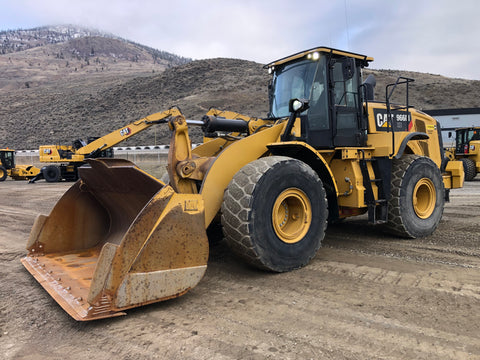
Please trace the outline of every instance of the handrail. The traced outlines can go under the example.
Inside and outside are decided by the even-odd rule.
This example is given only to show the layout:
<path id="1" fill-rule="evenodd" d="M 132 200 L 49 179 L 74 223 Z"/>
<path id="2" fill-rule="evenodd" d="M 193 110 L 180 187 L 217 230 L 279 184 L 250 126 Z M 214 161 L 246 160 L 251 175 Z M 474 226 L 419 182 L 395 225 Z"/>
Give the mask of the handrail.
<path id="1" fill-rule="evenodd" d="M 394 84 L 388 84 L 386 87 L 386 97 L 387 119 L 387 133 L 391 127 L 392 133 L 392 152 L 388 157 L 392 158 L 395 152 L 395 138 L 394 134 L 395 130 L 395 122 L 393 117 L 391 113 L 391 108 L 390 99 L 398 85 L 406 84 L 406 107 L 398 107 L 394 110 L 401 110 L 406 109 L 408 114 L 408 109 L 410 108 L 409 101 L 409 88 L 408 84 L 415 81 L 413 80 L 415 79 L 399 76 Z M 390 87 L 392 87 L 390 93 L 388 92 Z"/>

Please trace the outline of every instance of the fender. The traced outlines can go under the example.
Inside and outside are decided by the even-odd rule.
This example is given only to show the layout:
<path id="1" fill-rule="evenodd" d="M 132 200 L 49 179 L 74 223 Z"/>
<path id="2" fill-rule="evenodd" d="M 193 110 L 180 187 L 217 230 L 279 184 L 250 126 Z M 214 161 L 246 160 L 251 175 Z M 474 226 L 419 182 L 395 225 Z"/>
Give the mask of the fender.
<path id="1" fill-rule="evenodd" d="M 429 137 L 426 133 L 420 132 L 415 132 L 408 134 L 402 141 L 399 148 L 397 153 L 394 158 L 397 159 L 401 158 L 406 148 L 407 144 L 410 140 L 424 140 L 429 139 Z"/>
<path id="2" fill-rule="evenodd" d="M 268 144 L 267 146 L 273 155 L 279 155 L 288 156 L 302 161 L 306 163 L 316 171 L 322 181 L 327 194 L 328 205 L 329 207 L 329 219 L 334 220 L 338 218 L 338 203 L 337 198 L 339 194 L 337 186 L 332 172 L 328 164 L 320 153 L 314 148 L 306 143 L 302 142 L 290 141 L 292 142 L 285 142 Z"/>

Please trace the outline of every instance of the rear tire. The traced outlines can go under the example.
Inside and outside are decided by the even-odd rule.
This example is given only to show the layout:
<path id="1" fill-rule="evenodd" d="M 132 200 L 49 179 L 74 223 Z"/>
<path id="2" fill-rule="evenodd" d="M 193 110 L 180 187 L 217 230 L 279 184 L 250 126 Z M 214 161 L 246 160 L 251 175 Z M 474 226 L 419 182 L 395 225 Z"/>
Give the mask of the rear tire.
<path id="1" fill-rule="evenodd" d="M 475 178 L 476 174 L 476 165 L 474 161 L 469 158 L 461 158 L 461 160 L 463 164 L 465 176 L 465 181 L 471 181 Z"/>
<path id="2" fill-rule="evenodd" d="M 222 223 L 225 239 L 232 250 L 256 267 L 277 272 L 285 272 L 304 266 L 314 257 L 324 238 L 328 214 L 326 195 L 322 182 L 314 170 L 301 161 L 286 157 L 273 156 L 254 161 L 246 165 L 235 175 L 225 191 L 222 207 Z"/>
<path id="3" fill-rule="evenodd" d="M 6 180 L 8 174 L 6 169 L 4 168 L 6 167 L 0 166 L 0 181 L 5 181 L 5 178 Z"/>
<path id="4" fill-rule="evenodd" d="M 54 165 L 49 165 L 42 169 L 43 176 L 47 182 L 59 182 L 61 179 L 61 172 L 59 167 Z"/>
<path id="5" fill-rule="evenodd" d="M 408 238 L 414 238 L 428 236 L 437 228 L 443 214 L 445 198 L 445 193 L 442 176 L 438 167 L 430 158 L 414 155 L 405 155 L 400 159 L 393 160 L 392 170 L 391 193 L 389 202 L 388 219 L 386 226 L 388 231 L 396 235 Z"/>

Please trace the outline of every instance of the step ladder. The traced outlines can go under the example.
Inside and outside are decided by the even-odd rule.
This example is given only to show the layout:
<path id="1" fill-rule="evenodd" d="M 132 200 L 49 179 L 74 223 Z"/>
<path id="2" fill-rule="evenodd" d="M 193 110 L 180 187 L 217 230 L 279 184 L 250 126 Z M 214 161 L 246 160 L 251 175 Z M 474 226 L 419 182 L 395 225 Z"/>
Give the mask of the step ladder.
<path id="1" fill-rule="evenodd" d="M 390 197 L 390 187 L 392 163 L 388 157 L 384 158 L 367 158 L 363 157 L 359 162 L 363 178 L 363 184 L 365 188 L 365 202 L 368 208 L 368 221 L 372 224 L 379 224 L 386 223 L 388 219 L 388 201 Z M 370 178 L 368 170 L 368 163 L 371 164 L 374 174 L 374 179 Z M 372 184 L 376 184 L 378 191 L 378 197 L 376 200 L 373 190 Z"/>

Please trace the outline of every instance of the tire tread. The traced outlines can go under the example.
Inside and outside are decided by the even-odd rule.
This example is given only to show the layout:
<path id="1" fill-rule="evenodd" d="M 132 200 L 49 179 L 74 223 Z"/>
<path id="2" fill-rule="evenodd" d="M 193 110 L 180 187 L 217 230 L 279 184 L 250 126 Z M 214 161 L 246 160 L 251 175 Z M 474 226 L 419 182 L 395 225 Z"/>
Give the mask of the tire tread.
<path id="1" fill-rule="evenodd" d="M 252 211 L 252 195 L 259 180 L 266 172 L 277 164 L 281 162 L 296 160 L 288 157 L 276 156 L 272 156 L 259 159 L 248 164 L 241 169 L 233 178 L 225 191 L 224 198 L 221 209 L 221 220 L 223 228 L 224 237 L 228 246 L 239 256 L 245 260 L 249 264 L 261 269 L 279 271 L 272 268 L 274 267 L 263 261 L 259 248 L 255 246 L 254 241 L 250 235 L 250 218 Z M 315 254 L 321 244 L 320 240 L 315 250 L 307 260 L 300 264 L 294 268 L 299 268 L 306 265 Z M 306 171 L 314 171 L 307 165 L 298 161 Z M 325 217 L 324 225 L 320 227 L 324 234 L 328 222 Z M 326 196 L 324 196 L 324 208 L 328 207 Z"/>
<path id="2" fill-rule="evenodd" d="M 388 205 L 388 220 L 385 226 L 386 230 L 390 233 L 401 237 L 410 238 L 415 238 L 418 236 L 413 233 L 405 222 L 405 218 L 402 214 L 407 210 L 402 208 L 401 199 L 401 193 L 403 180 L 409 169 L 414 163 L 424 157 L 418 155 L 408 154 L 394 161 L 392 165 L 391 193 Z M 443 206 L 440 216 L 443 214 Z"/>
<path id="3" fill-rule="evenodd" d="M 471 181 L 475 178 L 476 174 L 476 167 L 475 163 L 472 159 L 468 158 L 461 158 L 461 160 L 463 164 L 465 176 L 465 181 Z"/>

